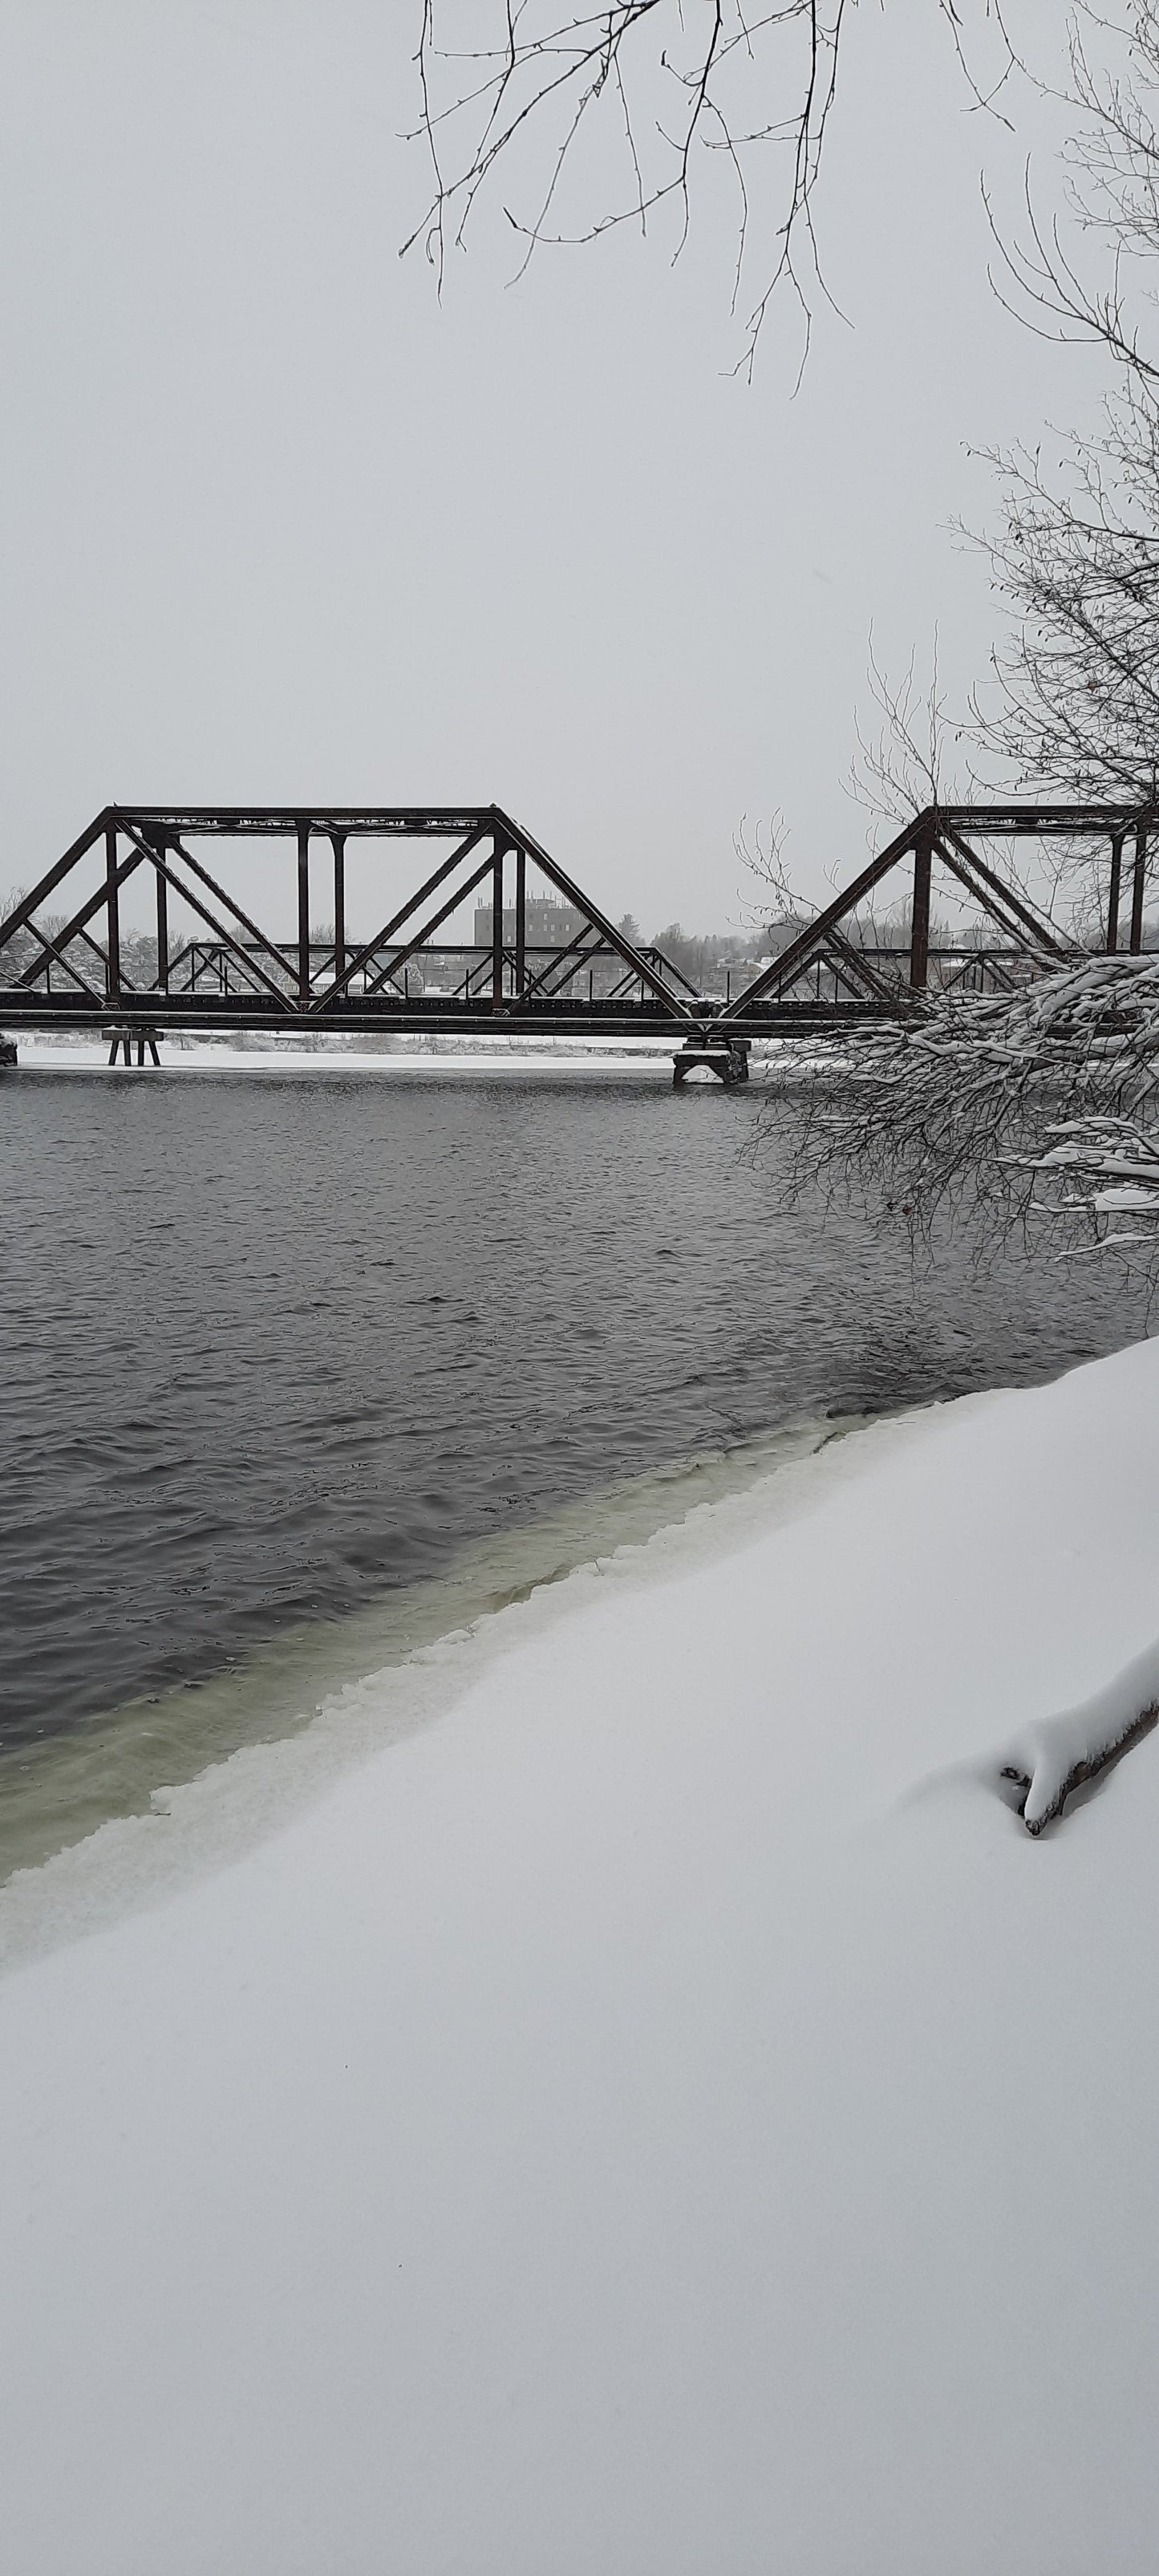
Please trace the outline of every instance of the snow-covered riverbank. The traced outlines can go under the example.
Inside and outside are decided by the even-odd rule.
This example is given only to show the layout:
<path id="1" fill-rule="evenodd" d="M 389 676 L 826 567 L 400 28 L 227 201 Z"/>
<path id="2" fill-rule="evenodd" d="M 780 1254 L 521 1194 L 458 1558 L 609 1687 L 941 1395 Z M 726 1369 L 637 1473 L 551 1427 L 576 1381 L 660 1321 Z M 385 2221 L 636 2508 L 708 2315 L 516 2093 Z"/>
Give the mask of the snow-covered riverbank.
<path id="1" fill-rule="evenodd" d="M 397 1037 L 375 1046 L 359 1046 L 356 1039 L 322 1039 L 310 1045 L 240 1036 L 188 1037 L 167 1032 L 161 1037 L 161 1072 L 342 1075 L 390 1075 L 405 1071 L 427 1074 L 564 1073 L 671 1074 L 674 1041 L 528 1038 L 505 1032 L 494 1039 L 433 1035 Z M 18 1066 L 25 1071 L 61 1073 L 111 1072 L 119 1079 L 133 1079 L 137 1066 L 110 1065 L 107 1039 L 53 1035 L 18 1035 Z"/>
<path id="2" fill-rule="evenodd" d="M 0 1986 L 0 2475 L 11 2560 L 44 2576 L 299 2576 L 709 2576 L 1081 2576 L 1150 2570 L 1159 2504 L 1159 2076 L 1154 2065 L 1159 1914 L 1159 1734 L 1037 1842 L 1001 1797 L 998 1773 L 1053 1713 L 1088 1699 L 1159 1635 L 1158 1346 L 1146 1343 L 1040 1391 L 982 1397 L 858 1434 L 675 1532 L 536 1596 L 359 1695 L 310 1735 L 237 1761 L 11 1888 L 0 1909 L 15 1954 L 66 1937 Z"/>

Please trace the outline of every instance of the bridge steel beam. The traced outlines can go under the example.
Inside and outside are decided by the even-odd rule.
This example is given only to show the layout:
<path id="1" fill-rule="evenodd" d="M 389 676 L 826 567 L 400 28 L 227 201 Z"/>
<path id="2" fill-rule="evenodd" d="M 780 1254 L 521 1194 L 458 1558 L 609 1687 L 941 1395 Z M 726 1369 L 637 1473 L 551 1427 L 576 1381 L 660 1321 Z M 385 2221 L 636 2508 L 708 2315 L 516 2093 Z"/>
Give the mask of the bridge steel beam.
<path id="1" fill-rule="evenodd" d="M 33 978 L 42 973 L 50 975 L 51 960 L 55 959 L 65 973 L 77 987 L 98 1002 L 102 1000 L 102 994 L 88 982 L 65 952 L 63 945 L 45 932 L 36 923 L 29 923 L 26 928 L 43 953 L 27 971 L 21 983 L 30 985 Z M 106 960 L 103 953 L 98 948 L 103 986 Z"/>
<path id="2" fill-rule="evenodd" d="M 1120 909 L 1122 853 L 1125 834 L 1120 831 L 1111 835 L 1111 860 L 1108 890 L 1106 944 L 1107 954 L 1116 954 L 1118 946 L 1119 914 Z"/>
<path id="3" fill-rule="evenodd" d="M 46 935 L 31 919 L 21 925 L 56 953 L 67 948 L 71 941 L 83 932 L 91 919 L 105 905 L 107 898 L 107 876 L 102 878 L 97 888 L 58 933 L 55 942 L 47 939 Z M 141 854 L 135 846 L 118 865 L 118 884 L 122 885 L 141 864 Z M 41 970 L 35 961 L 19 978 L 20 985 L 30 984 Z"/>
<path id="4" fill-rule="evenodd" d="M 1012 910 L 1003 908 L 1004 897 L 997 896 L 992 889 L 998 881 L 989 875 L 987 879 L 980 878 L 968 863 L 972 853 L 962 856 L 964 845 L 959 842 L 953 845 L 948 840 L 939 837 L 935 848 L 941 862 L 978 904 L 1011 944 L 1014 952 L 1023 957 L 1041 952 L 1063 954 L 1053 940 L 1030 941 L 1022 924 Z"/>
<path id="5" fill-rule="evenodd" d="M 102 810 L 79 837 L 28 893 L 23 896 L 9 915 L 0 920 L 0 952 L 14 935 L 30 923 L 32 914 L 58 887 L 75 866 L 87 855 L 105 829 L 109 809 Z"/>
<path id="6" fill-rule="evenodd" d="M 749 986 L 727 1003 L 719 1017 L 733 1025 L 745 1019 L 768 995 L 785 995 L 840 927 L 884 880 L 913 853 L 914 894 L 909 971 L 911 992 L 926 989 L 929 952 L 929 891 L 923 849 L 940 859 L 1023 952 L 1039 952 L 1057 961 L 1074 952 L 1058 933 L 994 872 L 964 836 L 965 830 L 994 837 L 1049 837 L 1101 833 L 1136 820 L 1137 809 L 980 805 L 929 807 L 918 815 L 808 924 Z"/>
<path id="7" fill-rule="evenodd" d="M 105 831 L 106 867 L 105 909 L 106 913 L 106 990 L 109 1001 L 115 1007 L 119 1004 L 121 987 L 118 885 L 117 834 L 115 822 L 110 820 Z"/>
<path id="8" fill-rule="evenodd" d="M 157 978 L 158 989 L 164 994 L 169 991 L 168 886 L 163 872 L 159 868 L 154 870 L 155 890 Z"/>
<path id="9" fill-rule="evenodd" d="M 927 830 L 918 840 L 913 851 L 913 879 L 909 965 L 909 981 L 911 990 L 926 990 L 928 974 L 933 837 Z"/>
<path id="10" fill-rule="evenodd" d="M 943 836 L 954 848 L 971 875 L 1003 903 L 1028 936 L 1030 944 L 1061 957 L 1072 952 L 1073 943 L 1064 942 L 1044 917 L 1036 913 L 1017 892 L 1005 886 L 964 837 L 960 827 L 952 821 L 944 821 Z"/>
<path id="11" fill-rule="evenodd" d="M 494 860 L 492 856 L 484 859 L 465 883 L 455 888 L 439 910 L 407 943 L 399 954 L 365 988 L 366 998 L 371 997 L 385 982 L 388 976 L 393 976 L 408 963 L 411 957 L 427 943 L 433 933 L 476 889 L 488 874 L 493 874 Z"/>
<path id="12" fill-rule="evenodd" d="M 1141 953 L 1147 853 L 1147 831 L 1144 823 L 1140 822 L 1135 829 L 1135 841 L 1130 932 L 1130 953 L 1134 955 Z"/>
<path id="13" fill-rule="evenodd" d="M 791 981 L 810 960 L 831 930 L 838 927 L 914 847 L 924 818 L 918 818 L 906 826 L 885 849 L 815 918 L 719 1016 L 728 1023 L 738 1020 L 774 988 Z"/>
<path id="14" fill-rule="evenodd" d="M 346 964 L 340 977 L 337 973 L 331 991 L 313 1004 L 314 1014 L 325 1011 L 329 1017 L 356 974 L 363 972 L 378 950 L 386 946 L 429 894 L 433 893 L 474 850 L 483 836 L 483 823 L 474 822 L 459 847 L 431 873 L 420 887 L 390 919 L 370 942 L 364 944 Z M 453 910 L 461 896 L 446 909 Z"/>
<path id="15" fill-rule="evenodd" d="M 309 858 L 310 828 L 308 821 L 300 821 L 297 828 L 297 928 L 298 950 L 297 985 L 299 1003 L 303 1009 L 308 1007 L 310 999 L 310 913 Z"/>
<path id="16" fill-rule="evenodd" d="M 526 990 L 526 851 L 521 847 L 517 847 L 515 856 L 515 991 L 517 999 L 523 1000 Z"/>
<path id="17" fill-rule="evenodd" d="M 122 828 L 133 834 L 144 857 L 166 872 L 170 885 L 214 927 L 213 918 L 167 866 L 163 852 L 167 850 L 170 860 L 175 856 L 204 885 L 264 953 L 277 956 L 277 948 L 243 908 L 187 848 L 176 829 L 168 830 L 162 843 L 160 835 L 151 840 L 127 817 L 122 816 Z M 235 933 L 218 931 L 220 936 L 241 955 Z"/>
<path id="18" fill-rule="evenodd" d="M 334 880 L 334 976 L 335 983 L 344 976 L 345 969 L 345 853 L 346 833 L 340 829 L 330 833 L 333 856 Z"/>
<path id="19" fill-rule="evenodd" d="M 494 1013 L 501 1013 L 503 1006 L 504 955 L 503 934 L 504 858 L 508 844 L 497 829 L 494 834 L 494 853 L 492 873 L 491 1003 Z"/>
<path id="20" fill-rule="evenodd" d="M 532 836 L 499 809 L 493 809 L 496 821 L 506 829 L 514 846 L 521 847 L 568 902 L 586 915 L 589 922 L 625 960 L 639 972 L 642 984 L 664 1005 L 682 1019 L 693 1020 L 697 1015 L 672 993 L 661 976 L 650 967 L 643 953 L 625 940 L 611 921 Z"/>
<path id="21" fill-rule="evenodd" d="M 292 999 L 260 965 L 257 960 L 241 949 L 234 933 L 216 918 L 202 897 L 175 874 L 171 862 L 177 856 L 200 878 L 204 879 L 251 932 L 259 947 L 271 954 L 276 953 L 264 936 L 219 888 L 173 833 L 166 844 L 167 855 L 155 844 L 139 843 L 142 854 L 166 880 L 169 887 L 206 923 L 227 953 L 238 959 L 248 973 L 257 977 L 283 1012 L 293 1012 Z M 124 827 L 135 837 L 134 826 L 127 822 Z"/>

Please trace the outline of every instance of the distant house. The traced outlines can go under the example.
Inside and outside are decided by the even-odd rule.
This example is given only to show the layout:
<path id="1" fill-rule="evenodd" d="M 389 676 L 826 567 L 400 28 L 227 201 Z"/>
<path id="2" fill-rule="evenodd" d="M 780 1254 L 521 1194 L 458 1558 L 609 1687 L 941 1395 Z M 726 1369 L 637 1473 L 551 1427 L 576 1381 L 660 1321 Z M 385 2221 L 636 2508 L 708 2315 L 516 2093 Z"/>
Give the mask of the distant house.
<path id="1" fill-rule="evenodd" d="M 525 941 L 528 946 L 555 949 L 567 948 L 586 926 L 586 915 L 557 898 L 528 896 L 525 907 Z M 494 908 L 492 904 L 478 904 L 474 914 L 474 943 L 477 948 L 491 949 L 493 937 Z M 513 905 L 504 907 L 502 915 L 502 941 L 505 948 L 514 946 L 516 938 L 516 913 Z"/>

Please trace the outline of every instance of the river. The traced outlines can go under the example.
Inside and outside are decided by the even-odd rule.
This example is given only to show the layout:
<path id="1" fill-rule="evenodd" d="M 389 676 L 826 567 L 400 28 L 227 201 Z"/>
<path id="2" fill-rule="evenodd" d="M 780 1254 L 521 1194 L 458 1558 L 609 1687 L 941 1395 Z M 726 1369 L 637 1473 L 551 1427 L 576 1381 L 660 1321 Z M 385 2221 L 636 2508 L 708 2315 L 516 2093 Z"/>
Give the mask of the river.
<path id="1" fill-rule="evenodd" d="M 20 1072 L 0 1082 L 1 1250 L 0 1771 L 7 1864 L 34 1858 L 243 1740 L 298 1724 L 332 1685 L 774 1464 L 777 1457 L 866 1413 L 1049 1376 L 1146 1330 L 1144 1301 L 1114 1269 L 1011 1254 L 981 1276 L 953 1246 L 933 1271 L 913 1271 L 905 1236 L 875 1233 L 851 1216 L 778 1210 L 765 1168 L 744 1159 L 755 1096 L 693 1086 L 677 1094 L 656 1073 L 450 1074 L 384 1062 L 382 1071 Z"/>

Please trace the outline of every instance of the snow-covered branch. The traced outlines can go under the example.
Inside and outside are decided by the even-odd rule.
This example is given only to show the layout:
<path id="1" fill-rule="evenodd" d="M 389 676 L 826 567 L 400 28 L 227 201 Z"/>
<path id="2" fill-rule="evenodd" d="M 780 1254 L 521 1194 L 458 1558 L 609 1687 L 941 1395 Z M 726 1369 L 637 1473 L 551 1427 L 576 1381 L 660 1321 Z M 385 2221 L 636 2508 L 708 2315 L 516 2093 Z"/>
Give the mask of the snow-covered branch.
<path id="1" fill-rule="evenodd" d="M 909 1008 L 897 1021 L 859 1042 L 856 1059 L 839 1072 L 817 1073 L 799 1097 L 800 1119 L 793 1159 L 792 1187 L 808 1183 L 903 1217 L 918 1231 L 961 1202 L 1004 1227 L 1048 1219 L 1066 1249 L 1106 1245 L 1159 1265 L 1159 954 L 1092 956 L 1060 970 L 1034 974 L 1016 992 L 999 996 L 941 995 Z"/>

